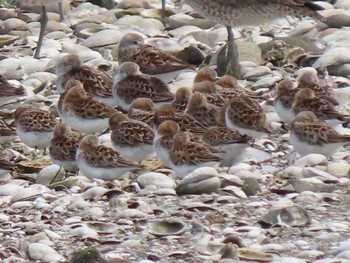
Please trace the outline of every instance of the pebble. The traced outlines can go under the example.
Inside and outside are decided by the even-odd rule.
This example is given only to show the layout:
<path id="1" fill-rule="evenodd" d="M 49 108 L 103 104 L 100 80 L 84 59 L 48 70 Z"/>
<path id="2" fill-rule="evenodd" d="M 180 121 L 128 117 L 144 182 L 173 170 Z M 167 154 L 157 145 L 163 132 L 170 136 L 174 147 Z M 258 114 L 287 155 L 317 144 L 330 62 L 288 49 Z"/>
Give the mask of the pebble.
<path id="1" fill-rule="evenodd" d="M 322 181 L 326 181 L 336 183 L 338 182 L 338 178 L 328 173 L 317 169 L 313 167 L 306 167 L 302 169 L 302 174 L 304 178 L 315 177 L 316 177 Z"/>
<path id="2" fill-rule="evenodd" d="M 39 260 L 46 263 L 63 262 L 64 258 L 55 250 L 49 246 L 44 244 L 38 243 L 32 243 L 28 245 L 28 254 L 31 259 L 35 260 Z"/>
<path id="3" fill-rule="evenodd" d="M 159 173 L 152 172 L 150 173 L 145 173 L 139 176 L 138 175 L 137 181 L 141 188 L 148 187 L 146 186 L 152 185 L 156 187 L 157 188 L 165 188 L 174 189 L 175 187 L 175 183 L 174 179 L 166 175 Z"/>
<path id="4" fill-rule="evenodd" d="M 350 164 L 349 164 L 345 162 L 335 162 L 337 163 L 332 163 L 328 164 L 327 171 L 329 173 L 334 176 L 339 178 L 340 177 L 345 177 L 349 176 L 350 168 Z"/>
<path id="5" fill-rule="evenodd" d="M 48 186 L 53 182 L 62 180 L 63 177 L 65 173 L 63 168 L 61 166 L 54 164 L 52 165 L 50 165 L 44 168 L 39 172 L 37 177 L 36 179 L 36 183 Z"/>
<path id="6" fill-rule="evenodd" d="M 326 166 L 328 163 L 327 157 L 323 156 L 325 155 L 317 154 L 310 154 L 303 157 L 296 161 L 295 165 L 301 167 L 309 167 L 322 166 Z"/>

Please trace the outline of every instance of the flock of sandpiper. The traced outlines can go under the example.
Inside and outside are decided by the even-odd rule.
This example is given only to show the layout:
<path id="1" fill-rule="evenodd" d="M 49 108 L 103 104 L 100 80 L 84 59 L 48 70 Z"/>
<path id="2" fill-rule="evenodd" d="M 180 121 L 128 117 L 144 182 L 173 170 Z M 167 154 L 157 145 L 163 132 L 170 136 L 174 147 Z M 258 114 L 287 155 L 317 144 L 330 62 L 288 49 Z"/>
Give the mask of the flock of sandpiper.
<path id="1" fill-rule="evenodd" d="M 227 75 L 219 77 L 214 69 L 205 66 L 199 70 L 192 84 L 178 89 L 174 95 L 170 90 L 167 83 L 155 75 L 195 68 L 193 66 L 180 60 L 168 53 L 144 43 L 143 37 L 135 33 L 127 33 L 120 42 L 118 50 L 118 60 L 119 66 L 117 74 L 113 77 L 102 71 L 82 63 L 77 55 L 65 55 L 56 67 L 56 89 L 60 96 L 57 107 L 58 119 L 53 113 L 25 103 L 14 111 L 15 132 L 23 143 L 30 147 L 41 149 L 48 149 L 52 163 L 59 164 L 68 172 L 75 173 L 80 170 L 87 177 L 107 180 L 122 179 L 128 172 L 142 166 L 141 162 L 156 157 L 166 166 L 174 171 L 175 176 L 182 178 L 199 167 L 220 165 L 229 167 L 242 160 L 245 150 L 257 139 L 275 132 L 270 126 L 257 94 L 240 86 L 234 77 Z M 339 134 L 334 127 L 350 120 L 350 115 L 339 112 L 336 108 L 338 103 L 334 96 L 331 84 L 317 77 L 317 71 L 307 70 L 301 74 L 296 82 L 286 78 L 276 85 L 274 105 L 277 114 L 290 130 L 290 141 L 296 152 L 302 156 L 312 153 L 319 153 L 329 157 L 350 141 L 350 136 Z M 265 5 L 284 10 L 280 15 L 317 12 L 310 1 L 300 1 L 304 5 L 291 8 L 287 1 L 266 1 Z M 25 93 L 24 88 L 12 86 L 6 79 L 0 78 L 0 105 Z M 14 130 L 4 120 L 0 120 L 2 138 L 14 137 Z M 98 135 L 110 132 L 110 138 L 113 148 L 100 143 Z M 3 159 L 1 171 L 7 172 L 12 169 L 13 164 Z M 209 11 L 196 8 L 200 13 L 210 18 L 217 17 Z M 218 1 L 223 5 L 233 2 L 233 8 L 239 1 Z M 195 9 L 199 1 L 190 1 Z M 236 8 L 247 8 L 247 3 Z"/>

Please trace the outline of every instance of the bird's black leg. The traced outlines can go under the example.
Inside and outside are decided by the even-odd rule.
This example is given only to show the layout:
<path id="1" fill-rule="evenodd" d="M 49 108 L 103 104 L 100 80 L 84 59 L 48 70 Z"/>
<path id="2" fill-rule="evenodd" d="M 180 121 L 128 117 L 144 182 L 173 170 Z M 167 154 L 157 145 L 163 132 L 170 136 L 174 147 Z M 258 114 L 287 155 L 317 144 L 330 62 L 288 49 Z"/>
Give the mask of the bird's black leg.
<path id="1" fill-rule="evenodd" d="M 58 4 L 59 6 L 59 11 L 60 17 L 60 21 L 63 21 L 64 17 L 64 13 L 62 0 L 61 2 L 60 0 Z"/>
<path id="2" fill-rule="evenodd" d="M 162 18 L 164 19 L 166 16 L 166 0 L 162 0 Z"/>
<path id="3" fill-rule="evenodd" d="M 38 58 L 40 57 L 40 53 L 44 36 L 45 31 L 48 23 L 48 18 L 46 9 L 45 5 L 42 5 L 42 9 L 40 19 L 40 24 L 41 24 L 39 37 L 36 50 L 35 53 L 34 58 Z"/>
<path id="4" fill-rule="evenodd" d="M 231 27 L 227 25 L 228 39 L 225 50 L 223 48 L 223 53 L 219 54 L 217 64 L 217 71 L 219 76 L 226 75 L 224 74 L 235 76 L 233 77 L 240 78 L 241 76 L 241 67 L 238 60 L 238 49 L 236 44 L 234 41 L 234 35 Z"/>

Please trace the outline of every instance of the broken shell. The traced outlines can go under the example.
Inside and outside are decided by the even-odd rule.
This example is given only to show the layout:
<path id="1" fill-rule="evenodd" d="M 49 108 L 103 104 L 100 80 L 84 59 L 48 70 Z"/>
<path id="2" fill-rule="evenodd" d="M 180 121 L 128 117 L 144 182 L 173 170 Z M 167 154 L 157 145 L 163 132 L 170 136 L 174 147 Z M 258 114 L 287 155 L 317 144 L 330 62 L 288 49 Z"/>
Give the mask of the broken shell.
<path id="1" fill-rule="evenodd" d="M 187 228 L 186 224 L 183 222 L 179 220 L 173 219 L 168 219 L 160 221 L 159 221 L 152 223 L 149 227 L 148 231 L 152 234 L 159 237 L 163 236 L 174 235 L 180 235 L 185 232 Z"/>
<path id="2" fill-rule="evenodd" d="M 186 176 L 176 188 L 177 195 L 190 194 L 199 194 L 217 192 L 221 185 L 221 180 L 217 177 L 218 173 L 217 170 L 211 167 L 201 167 Z"/>
<path id="3" fill-rule="evenodd" d="M 244 248 L 238 248 L 237 251 L 238 256 L 240 260 L 252 261 L 257 262 L 262 262 L 260 263 L 267 262 L 271 262 L 273 259 L 274 258 L 270 255 L 266 253 L 256 250 Z"/>
<path id="4" fill-rule="evenodd" d="M 272 226 L 274 226 L 278 224 L 280 225 L 297 226 L 306 226 L 310 224 L 311 222 L 311 217 L 307 211 L 303 208 L 299 206 L 288 206 L 290 207 L 285 207 L 283 208 L 270 210 L 267 215 L 265 215 L 263 219 L 259 223 L 266 224 Z"/>
<path id="5" fill-rule="evenodd" d="M 117 229 L 115 224 L 111 223 L 97 222 L 90 222 L 86 224 L 88 228 L 89 228 L 95 231 L 100 234 L 107 234 L 114 233 L 116 230 Z"/>
<path id="6" fill-rule="evenodd" d="M 47 186 L 54 182 L 59 181 L 63 179 L 65 173 L 63 168 L 61 166 L 54 164 L 52 165 L 50 165 L 42 169 L 39 173 L 36 179 L 36 183 L 41 184 Z"/>
<path id="7" fill-rule="evenodd" d="M 63 262 L 64 260 L 62 256 L 52 248 L 50 246 L 40 243 L 30 243 L 28 247 L 28 253 L 30 258 L 34 260 L 39 260 L 43 262 L 51 263 L 54 262 Z"/>

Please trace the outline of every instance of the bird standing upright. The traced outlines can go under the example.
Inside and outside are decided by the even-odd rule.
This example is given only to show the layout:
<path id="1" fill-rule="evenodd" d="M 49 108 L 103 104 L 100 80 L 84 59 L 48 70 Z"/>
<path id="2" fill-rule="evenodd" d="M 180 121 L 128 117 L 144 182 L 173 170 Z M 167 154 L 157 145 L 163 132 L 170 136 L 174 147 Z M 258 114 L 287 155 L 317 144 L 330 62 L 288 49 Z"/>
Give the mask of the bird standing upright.
<path id="1" fill-rule="evenodd" d="M 232 27 L 238 26 L 255 25 L 259 25 L 278 18 L 289 15 L 298 16 L 309 16 L 317 19 L 317 10 L 323 10 L 323 8 L 315 3 L 311 0 L 227 0 L 187 0 L 186 2 L 197 12 L 204 17 L 220 24 L 227 26 L 228 35 L 227 58 L 222 69 L 219 70 L 219 75 L 226 74 L 239 76 L 240 70 L 238 60 L 237 48 L 234 43 L 234 36 L 232 31 Z M 163 4 L 166 0 L 162 0 Z"/>

